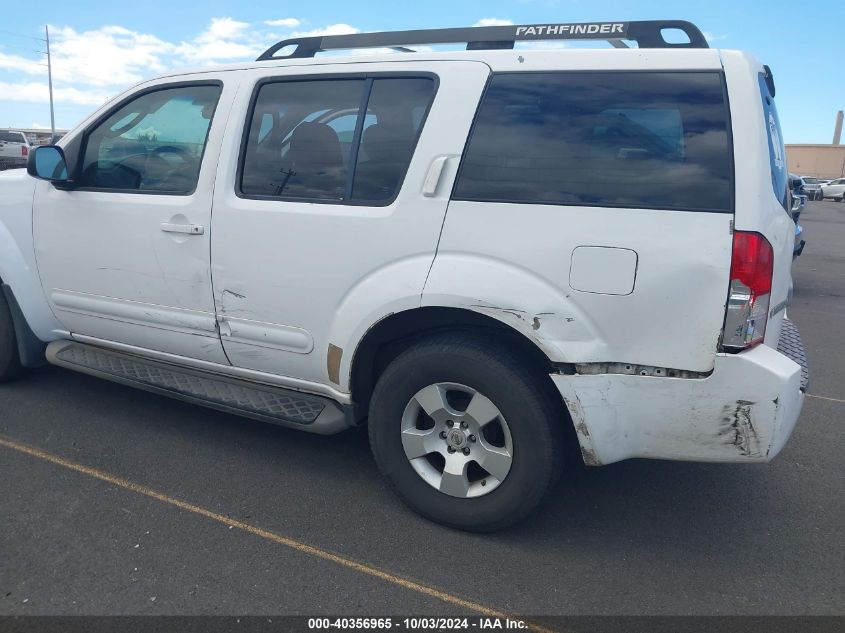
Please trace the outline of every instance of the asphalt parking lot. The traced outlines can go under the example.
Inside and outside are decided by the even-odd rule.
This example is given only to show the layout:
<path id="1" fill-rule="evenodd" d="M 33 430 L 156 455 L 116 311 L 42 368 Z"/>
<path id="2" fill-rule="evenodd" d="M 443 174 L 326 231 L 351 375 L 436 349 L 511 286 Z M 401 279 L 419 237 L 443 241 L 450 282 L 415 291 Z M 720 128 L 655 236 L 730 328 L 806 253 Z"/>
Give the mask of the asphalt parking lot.
<path id="1" fill-rule="evenodd" d="M 0 614 L 300 614 L 304 615 L 473 614 L 481 610 L 529 615 L 656 614 L 711 615 L 845 614 L 845 503 L 843 469 L 845 462 L 845 204 L 811 201 L 802 219 L 808 246 L 795 265 L 795 297 L 788 314 L 800 327 L 810 361 L 811 387 L 798 428 L 780 456 L 770 465 L 712 465 L 634 460 L 598 469 L 576 468 L 558 488 L 557 498 L 523 526 L 495 535 L 470 535 L 431 524 L 405 508 L 383 483 L 371 459 L 364 433 L 352 432 L 327 438 L 291 431 L 170 400 L 53 367 L 36 370 L 22 380 L 0 387 Z"/>

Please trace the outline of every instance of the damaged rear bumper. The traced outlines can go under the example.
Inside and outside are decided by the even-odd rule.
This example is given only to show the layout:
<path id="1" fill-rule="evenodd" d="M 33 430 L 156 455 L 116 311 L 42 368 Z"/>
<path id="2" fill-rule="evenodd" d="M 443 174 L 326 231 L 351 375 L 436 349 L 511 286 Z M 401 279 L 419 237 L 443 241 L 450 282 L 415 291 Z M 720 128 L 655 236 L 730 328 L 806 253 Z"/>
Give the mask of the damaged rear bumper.
<path id="1" fill-rule="evenodd" d="M 553 380 L 565 400 L 574 424 L 585 462 L 589 465 L 607 464 L 633 457 L 714 462 L 768 462 L 778 454 L 790 436 L 801 411 L 808 377 L 803 349 L 796 328 L 786 320 L 778 351 L 763 344 L 740 354 L 718 354 L 713 372 L 705 378 L 694 379 L 612 374 L 588 375 L 552 375 Z"/>

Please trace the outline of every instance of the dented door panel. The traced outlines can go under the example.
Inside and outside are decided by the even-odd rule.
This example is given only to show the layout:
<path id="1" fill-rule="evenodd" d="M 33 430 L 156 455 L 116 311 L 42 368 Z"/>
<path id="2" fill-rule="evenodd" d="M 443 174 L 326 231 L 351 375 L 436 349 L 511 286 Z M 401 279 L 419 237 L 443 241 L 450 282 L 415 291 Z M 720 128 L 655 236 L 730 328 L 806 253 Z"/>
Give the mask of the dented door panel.
<path id="1" fill-rule="evenodd" d="M 348 388 L 348 369 L 355 343 L 371 325 L 392 312 L 419 307 L 423 286 L 435 253 L 457 160 L 472 121 L 476 103 L 489 73 L 489 66 L 476 62 L 398 62 L 326 64 L 307 69 L 292 67 L 263 68 L 249 71 L 232 114 L 218 170 L 213 209 L 212 262 L 216 309 L 224 348 L 233 365 Z M 398 195 L 388 205 L 348 204 L 340 200 L 299 200 L 239 194 L 237 182 L 241 141 L 253 90 L 264 82 L 358 80 L 392 76 L 434 78 L 436 90 Z M 369 113 L 364 125 L 374 125 Z"/>
<path id="2" fill-rule="evenodd" d="M 423 305 L 449 305 L 485 313 L 513 327 L 535 342 L 553 361 L 570 363 L 625 362 L 702 372 L 712 370 L 724 319 L 732 241 L 730 215 L 639 209 L 621 209 L 451 201 L 440 245 L 423 297 Z M 629 294 L 608 294 L 574 289 L 569 279 L 573 254 L 586 242 L 636 253 L 636 283 Z M 632 279 L 633 255 L 619 275 Z"/>

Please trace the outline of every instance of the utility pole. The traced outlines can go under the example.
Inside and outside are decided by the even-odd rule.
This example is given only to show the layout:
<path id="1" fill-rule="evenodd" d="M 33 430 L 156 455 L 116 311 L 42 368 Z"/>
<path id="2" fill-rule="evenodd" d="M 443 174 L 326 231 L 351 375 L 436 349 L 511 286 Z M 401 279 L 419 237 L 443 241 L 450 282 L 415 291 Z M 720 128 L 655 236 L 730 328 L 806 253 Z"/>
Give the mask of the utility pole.
<path id="1" fill-rule="evenodd" d="M 48 76 L 49 95 L 50 103 L 51 136 L 51 143 L 55 142 L 55 132 L 54 109 L 53 98 L 52 75 L 51 61 L 49 37 L 49 26 L 45 24 L 46 45 Z"/>

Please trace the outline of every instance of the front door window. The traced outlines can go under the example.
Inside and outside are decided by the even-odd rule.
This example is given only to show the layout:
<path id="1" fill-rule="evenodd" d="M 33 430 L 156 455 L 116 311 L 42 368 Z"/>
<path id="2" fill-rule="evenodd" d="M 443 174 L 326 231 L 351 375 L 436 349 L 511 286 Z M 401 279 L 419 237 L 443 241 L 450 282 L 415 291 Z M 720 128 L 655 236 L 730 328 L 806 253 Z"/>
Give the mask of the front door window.
<path id="1" fill-rule="evenodd" d="M 101 189 L 178 194 L 189 194 L 195 189 L 210 124 L 221 90 L 220 85 L 190 85 L 147 92 L 119 108 L 99 124 L 88 134 L 78 183 L 80 187 Z"/>

